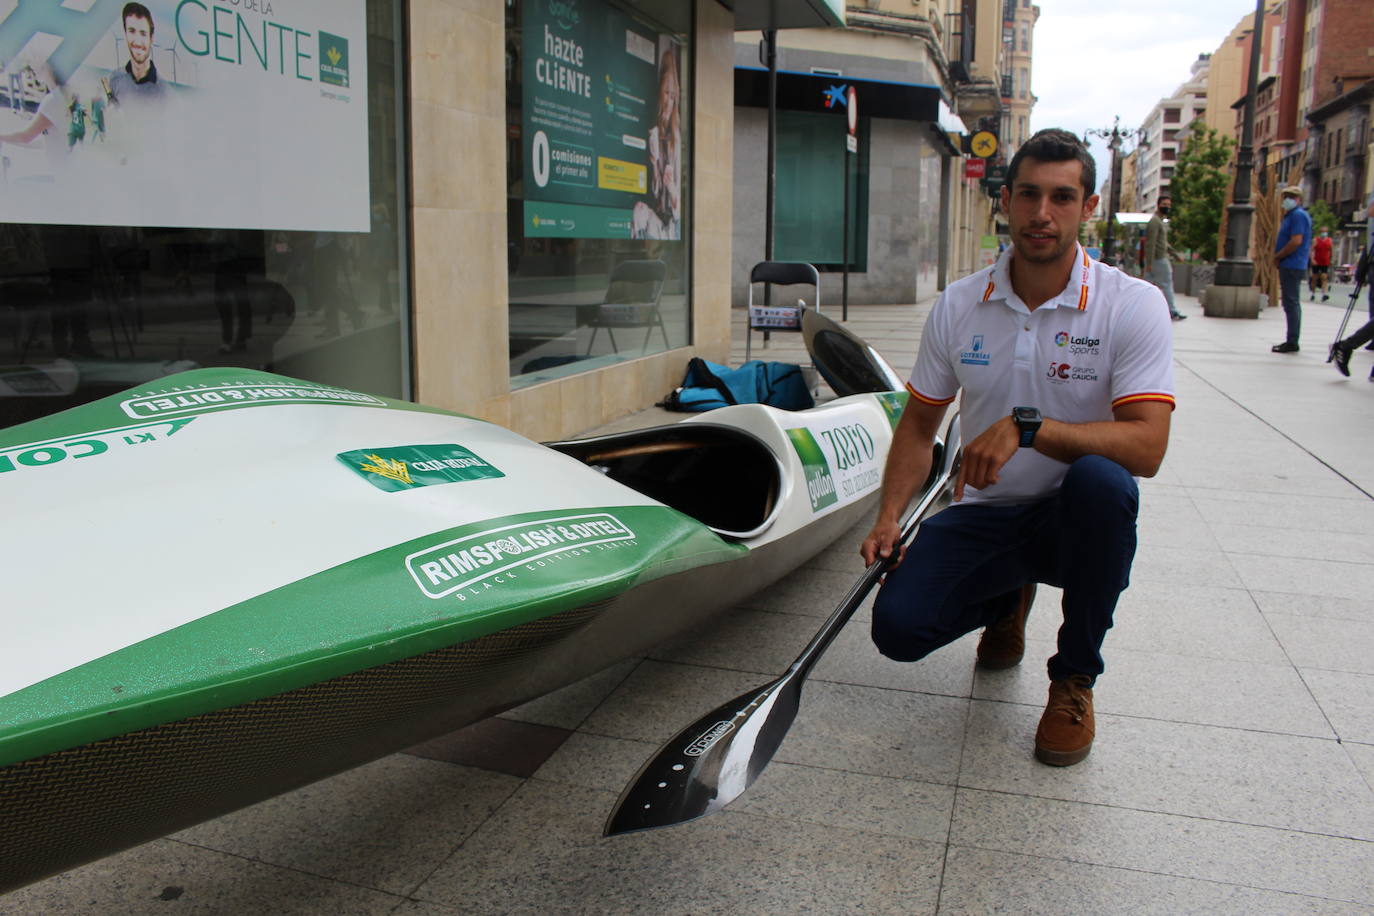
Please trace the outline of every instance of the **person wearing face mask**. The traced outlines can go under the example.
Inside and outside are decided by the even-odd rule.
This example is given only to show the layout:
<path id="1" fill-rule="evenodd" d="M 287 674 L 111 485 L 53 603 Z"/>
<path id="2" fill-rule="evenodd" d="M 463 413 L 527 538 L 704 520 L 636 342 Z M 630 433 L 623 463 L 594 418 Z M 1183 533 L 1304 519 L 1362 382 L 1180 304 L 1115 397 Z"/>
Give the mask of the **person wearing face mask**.
<path id="1" fill-rule="evenodd" d="M 1168 225 L 1167 218 L 1171 211 L 1171 199 L 1166 193 L 1159 198 L 1158 205 L 1147 226 L 1145 258 L 1150 272 L 1148 279 L 1163 292 L 1172 320 L 1181 320 L 1187 317 L 1176 309 L 1174 298 L 1172 265 L 1169 258 L 1178 256 L 1168 244 Z"/>
<path id="2" fill-rule="evenodd" d="M 1309 280 L 1309 290 L 1311 301 L 1316 302 L 1317 291 L 1321 291 L 1323 303 L 1329 300 L 1329 271 L 1332 255 L 1332 243 L 1328 227 L 1323 226 L 1313 243 L 1311 257 L 1311 268 Z"/>
<path id="3" fill-rule="evenodd" d="M 1301 205 L 1302 189 L 1296 186 L 1288 186 L 1281 191 L 1281 205 L 1284 212 L 1276 239 L 1275 256 L 1278 265 L 1282 304 L 1285 314 L 1287 329 L 1286 340 L 1270 348 L 1277 353 L 1298 353 L 1301 324 L 1300 288 L 1308 267 L 1312 245 L 1312 220 Z"/>

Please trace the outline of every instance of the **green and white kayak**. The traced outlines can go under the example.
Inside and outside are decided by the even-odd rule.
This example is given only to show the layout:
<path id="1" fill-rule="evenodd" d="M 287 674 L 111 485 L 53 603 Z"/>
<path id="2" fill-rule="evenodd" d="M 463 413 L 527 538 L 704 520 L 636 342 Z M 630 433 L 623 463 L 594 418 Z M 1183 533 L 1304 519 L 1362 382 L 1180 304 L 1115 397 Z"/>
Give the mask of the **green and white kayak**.
<path id="1" fill-rule="evenodd" d="M 422 406 L 249 370 L 207 369 L 176 374 L 59 414 L 0 431 L 0 498 L 8 522 L 0 533 L 6 600 L 0 610 L 0 893 L 377 758 L 541 695 L 646 649 L 776 580 L 832 541 L 871 505 L 904 393 L 858 394 L 797 414 L 758 405 L 725 408 L 680 423 L 624 435 L 540 445 L 493 424 Z"/>

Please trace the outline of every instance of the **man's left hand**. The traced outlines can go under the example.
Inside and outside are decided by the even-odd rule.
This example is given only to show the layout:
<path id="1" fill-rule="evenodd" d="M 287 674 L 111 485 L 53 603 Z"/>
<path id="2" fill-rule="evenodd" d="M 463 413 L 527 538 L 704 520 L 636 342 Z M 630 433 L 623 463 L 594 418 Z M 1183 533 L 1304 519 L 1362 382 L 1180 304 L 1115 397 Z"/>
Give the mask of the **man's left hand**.
<path id="1" fill-rule="evenodd" d="M 960 468 L 956 480 L 953 498 L 955 502 L 962 500 L 965 485 L 980 489 L 997 483 L 1000 470 L 1019 449 L 1020 433 L 1010 415 L 999 420 L 973 440 L 964 446 Z"/>

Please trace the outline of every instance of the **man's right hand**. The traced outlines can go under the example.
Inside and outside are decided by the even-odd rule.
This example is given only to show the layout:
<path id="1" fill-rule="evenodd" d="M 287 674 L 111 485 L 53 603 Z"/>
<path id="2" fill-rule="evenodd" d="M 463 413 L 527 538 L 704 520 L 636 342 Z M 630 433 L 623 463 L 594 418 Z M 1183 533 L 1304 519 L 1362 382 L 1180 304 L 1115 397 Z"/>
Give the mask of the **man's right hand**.
<path id="1" fill-rule="evenodd" d="M 862 543 L 860 551 L 866 565 L 871 565 L 879 559 L 892 559 L 887 568 L 894 568 L 900 563 L 906 548 L 899 543 L 901 532 L 900 525 L 896 522 L 886 522 L 879 520 Z"/>

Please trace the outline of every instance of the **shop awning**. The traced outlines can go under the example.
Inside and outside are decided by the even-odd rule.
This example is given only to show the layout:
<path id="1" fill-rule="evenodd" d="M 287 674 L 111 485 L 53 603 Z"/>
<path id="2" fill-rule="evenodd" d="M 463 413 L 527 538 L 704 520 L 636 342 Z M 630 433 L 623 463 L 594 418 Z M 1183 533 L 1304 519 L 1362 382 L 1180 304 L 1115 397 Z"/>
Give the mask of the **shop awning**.
<path id="1" fill-rule="evenodd" d="M 774 29 L 842 27 L 846 24 L 844 0 L 723 0 L 725 6 L 733 8 L 735 15 L 735 31 Z"/>
<path id="2" fill-rule="evenodd" d="M 859 109 L 864 117 L 936 122 L 940 120 L 940 89 L 934 86 L 859 79 L 844 76 L 778 71 L 777 107 L 784 110 L 807 111 L 833 111 L 842 116 L 844 110 L 833 105 L 828 108 L 825 103 L 834 87 L 853 85 L 857 89 L 860 101 Z M 735 102 L 737 106 L 768 107 L 768 70 L 737 66 L 735 70 Z"/>

